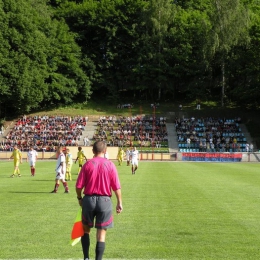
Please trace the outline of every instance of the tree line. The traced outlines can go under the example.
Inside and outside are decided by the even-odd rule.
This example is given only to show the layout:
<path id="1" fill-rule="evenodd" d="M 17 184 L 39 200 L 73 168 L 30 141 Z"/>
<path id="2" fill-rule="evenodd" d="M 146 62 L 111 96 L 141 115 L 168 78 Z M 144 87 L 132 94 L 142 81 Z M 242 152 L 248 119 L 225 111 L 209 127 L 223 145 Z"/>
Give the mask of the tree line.
<path id="1" fill-rule="evenodd" d="M 162 102 L 168 100 L 217 100 L 223 106 L 231 102 L 259 107 L 260 71 L 260 0 L 73 0 L 0 0 L 0 117 L 15 113 L 23 113 L 60 104 L 70 104 L 74 102 L 87 102 L 92 98 L 115 103 L 123 99 L 145 100 Z"/>

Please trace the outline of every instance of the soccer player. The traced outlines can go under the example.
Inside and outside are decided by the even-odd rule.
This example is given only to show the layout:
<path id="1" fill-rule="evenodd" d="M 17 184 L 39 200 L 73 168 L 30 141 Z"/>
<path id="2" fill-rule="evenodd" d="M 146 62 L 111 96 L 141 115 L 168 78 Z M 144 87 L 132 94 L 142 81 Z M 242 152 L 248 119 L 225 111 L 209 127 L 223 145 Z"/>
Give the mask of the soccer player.
<path id="1" fill-rule="evenodd" d="M 131 152 L 128 147 L 126 151 L 126 156 L 127 166 L 131 165 L 130 164 L 130 158 Z"/>
<path id="2" fill-rule="evenodd" d="M 120 167 L 122 164 L 123 159 L 125 155 L 125 154 L 124 150 L 121 148 L 119 148 L 119 151 L 117 157 L 119 165 Z"/>
<path id="3" fill-rule="evenodd" d="M 78 151 L 76 160 L 75 161 L 75 165 L 78 160 L 79 165 L 78 172 L 79 175 L 79 171 L 80 173 L 82 167 L 84 163 L 84 158 L 87 162 L 87 159 L 83 152 L 82 147 L 78 147 Z"/>
<path id="4" fill-rule="evenodd" d="M 33 176 L 34 178 L 35 174 L 35 168 L 36 162 L 38 155 L 37 151 L 32 148 L 34 147 L 30 146 L 29 152 L 27 154 L 27 162 L 29 161 L 30 166 L 31 170 L 31 176 Z"/>
<path id="5" fill-rule="evenodd" d="M 66 180 L 65 182 L 66 164 L 66 160 L 65 155 L 63 152 L 63 148 L 61 147 L 59 147 L 57 153 L 57 159 L 56 170 L 55 168 L 56 174 L 54 190 L 50 192 L 53 193 L 57 193 L 59 186 L 59 181 L 61 181 L 65 189 L 65 193 L 69 193 L 69 189 Z"/>
<path id="6" fill-rule="evenodd" d="M 13 158 L 14 160 L 14 169 L 13 174 L 9 177 L 14 177 L 17 173 L 19 178 L 20 177 L 21 177 L 19 166 L 20 163 L 22 163 L 22 154 L 20 150 L 18 149 L 17 145 L 14 145 L 14 148 L 11 156 L 9 160 Z"/>
<path id="7" fill-rule="evenodd" d="M 131 152 L 131 156 L 130 154 L 131 158 L 132 170 L 132 174 L 136 174 L 135 173 L 138 167 L 139 151 L 135 149 L 137 148 L 135 146 Z"/>
<path id="8" fill-rule="evenodd" d="M 105 158 L 109 160 L 109 155 L 107 151 L 104 153 L 104 158 Z"/>
<path id="9" fill-rule="evenodd" d="M 82 221 L 84 230 L 84 234 L 81 238 L 82 247 L 84 258 L 84 260 L 90 259 L 89 258 L 90 237 L 89 236 L 91 228 L 95 225 L 96 231 L 96 235 L 95 260 L 101 260 L 105 249 L 106 230 L 113 227 L 112 202 L 111 198 L 113 189 L 117 200 L 116 211 L 119 215 L 123 210 L 121 194 L 121 187 L 117 171 L 114 163 L 104 158 L 104 154 L 106 150 L 106 143 L 103 141 L 98 141 L 94 143 L 93 148 L 94 157 L 85 163 L 78 177 L 76 184 L 76 193 L 79 204 L 82 208 Z M 82 199 L 82 190 L 85 196 Z"/>
<path id="10" fill-rule="evenodd" d="M 71 181 L 72 179 L 71 172 L 73 160 L 72 159 L 72 154 L 71 154 L 69 149 L 67 147 L 66 152 L 66 176 L 65 180 L 69 180 Z"/>

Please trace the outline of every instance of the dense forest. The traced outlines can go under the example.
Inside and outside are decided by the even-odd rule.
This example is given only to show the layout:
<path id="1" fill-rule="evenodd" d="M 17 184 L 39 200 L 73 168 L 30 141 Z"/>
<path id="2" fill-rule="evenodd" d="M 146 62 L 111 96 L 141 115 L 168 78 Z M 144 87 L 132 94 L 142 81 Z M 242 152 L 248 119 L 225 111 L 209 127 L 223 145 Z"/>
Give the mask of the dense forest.
<path id="1" fill-rule="evenodd" d="M 0 0 L 0 117 L 5 117 L 12 113 L 27 113 L 31 111 L 56 105 L 77 102 L 87 103 L 90 99 L 101 99 L 114 103 L 125 99 L 155 101 L 162 102 L 168 100 L 217 100 L 222 107 L 231 102 L 258 107 L 260 102 L 260 0 L 73 0 Z"/>

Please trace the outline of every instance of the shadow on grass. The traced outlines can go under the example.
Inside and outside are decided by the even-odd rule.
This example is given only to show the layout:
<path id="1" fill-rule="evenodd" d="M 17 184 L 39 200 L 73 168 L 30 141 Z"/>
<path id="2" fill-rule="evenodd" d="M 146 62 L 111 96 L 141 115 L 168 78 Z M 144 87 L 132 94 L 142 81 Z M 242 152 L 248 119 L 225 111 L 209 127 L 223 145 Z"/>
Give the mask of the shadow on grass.
<path id="1" fill-rule="evenodd" d="M 50 180 L 40 180 L 34 179 L 31 181 L 44 182 L 54 182 L 55 180 L 56 179 Z"/>
<path id="2" fill-rule="evenodd" d="M 49 191 L 9 191 L 9 193 L 20 194 L 53 194 Z"/>

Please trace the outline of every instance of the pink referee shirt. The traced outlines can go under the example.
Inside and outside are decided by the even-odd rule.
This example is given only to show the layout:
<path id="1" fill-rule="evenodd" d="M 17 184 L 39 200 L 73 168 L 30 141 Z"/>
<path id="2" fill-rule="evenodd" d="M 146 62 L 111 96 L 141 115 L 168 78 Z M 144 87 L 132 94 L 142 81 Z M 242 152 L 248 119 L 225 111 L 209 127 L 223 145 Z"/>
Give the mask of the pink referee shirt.
<path id="1" fill-rule="evenodd" d="M 81 170 L 77 179 L 76 188 L 83 189 L 84 187 L 84 195 L 93 195 L 112 196 L 112 190 L 115 191 L 121 188 L 120 182 L 118 176 L 117 170 L 114 164 L 110 161 L 105 158 L 101 157 L 94 157 L 86 162 L 83 166 Z"/>

